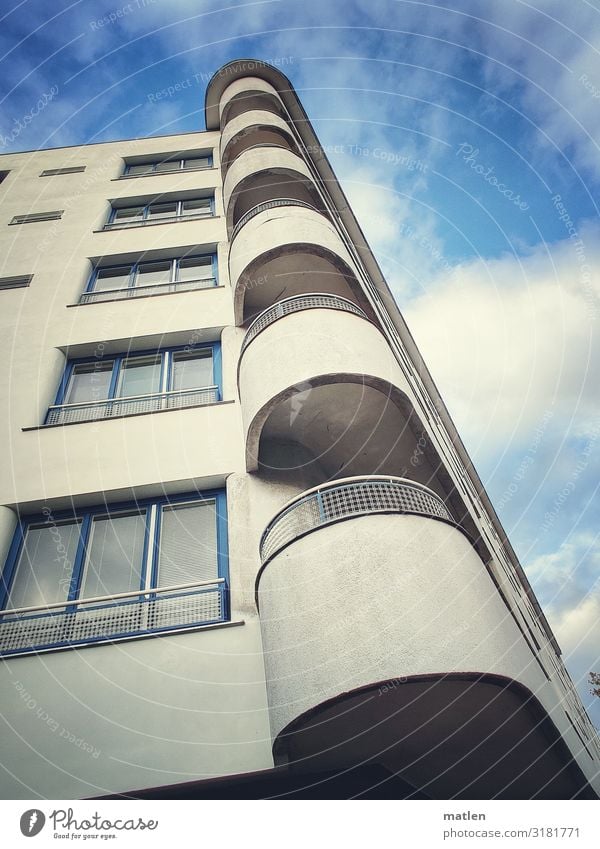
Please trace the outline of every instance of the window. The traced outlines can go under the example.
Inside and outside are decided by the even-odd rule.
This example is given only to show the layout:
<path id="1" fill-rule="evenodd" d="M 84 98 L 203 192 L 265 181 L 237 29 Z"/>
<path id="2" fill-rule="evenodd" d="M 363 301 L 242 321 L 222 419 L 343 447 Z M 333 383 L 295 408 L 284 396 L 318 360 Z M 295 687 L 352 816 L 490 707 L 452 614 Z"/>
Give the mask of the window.
<path id="1" fill-rule="evenodd" d="M 151 161 L 126 163 L 124 176 L 142 176 L 159 173 L 170 173 L 181 170 L 199 170 L 212 167 L 212 156 L 207 154 L 201 155 L 190 155 L 164 158 Z"/>
<path id="2" fill-rule="evenodd" d="M 128 207 L 113 207 L 109 220 L 104 229 L 115 229 L 121 227 L 167 222 L 181 219 L 212 216 L 214 204 L 212 197 L 197 198 L 161 202 L 153 201 L 149 203 Z"/>
<path id="3" fill-rule="evenodd" d="M 16 276 L 0 278 L 0 290 L 27 287 L 30 285 L 33 275 L 22 275 L 20 276 Z"/>
<path id="4" fill-rule="evenodd" d="M 215 403 L 220 400 L 221 367 L 220 362 L 220 344 L 213 343 L 195 347 L 188 346 L 151 352 L 124 354 L 110 357 L 69 361 L 62 379 L 55 404 L 50 407 L 45 424 L 50 425 L 89 421 L 103 418 L 147 413 Z"/>
<path id="5" fill-rule="evenodd" d="M 64 210 L 60 210 L 56 211 L 52 211 L 39 213 L 33 213 L 14 216 L 10 223 L 12 225 L 37 222 L 43 221 L 54 220 L 62 218 Z"/>
<path id="6" fill-rule="evenodd" d="M 86 291 L 80 298 L 80 303 L 86 303 L 183 291 L 208 288 L 216 285 L 217 263 L 215 254 L 170 259 L 138 262 L 131 264 L 96 268 L 92 274 Z"/>
<path id="7" fill-rule="evenodd" d="M 0 183 L 2 183 L 6 178 L 10 172 L 8 171 L 0 171 Z"/>
<path id="8" fill-rule="evenodd" d="M 86 166 L 85 165 L 81 166 L 66 167 L 54 169 L 48 169 L 41 172 L 39 176 L 47 176 L 64 175 L 83 172 L 86 170 Z"/>
<path id="9" fill-rule="evenodd" d="M 0 653 L 14 653 L 71 644 L 100 641 L 167 630 L 177 630 L 228 619 L 227 586 L 228 574 L 225 493 L 217 492 L 150 499 L 130 504 L 108 505 L 54 514 L 46 507 L 42 516 L 25 517 L 18 526 L 0 582 Z"/>

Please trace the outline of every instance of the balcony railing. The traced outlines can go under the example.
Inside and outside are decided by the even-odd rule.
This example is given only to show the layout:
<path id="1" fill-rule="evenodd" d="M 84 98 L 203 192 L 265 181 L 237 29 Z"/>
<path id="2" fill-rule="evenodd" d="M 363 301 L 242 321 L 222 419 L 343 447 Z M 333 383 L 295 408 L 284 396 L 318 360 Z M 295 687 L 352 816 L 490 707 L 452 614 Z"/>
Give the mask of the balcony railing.
<path id="1" fill-rule="evenodd" d="M 79 303 L 84 304 L 148 296 L 171 293 L 191 291 L 214 287 L 216 283 L 216 279 L 212 277 L 192 280 L 176 281 L 159 284 L 112 289 L 107 289 L 83 293 L 80 298 Z"/>
<path id="2" fill-rule="evenodd" d="M 105 223 L 102 228 L 104 230 L 116 230 L 133 227 L 141 227 L 153 224 L 171 223 L 215 216 L 212 210 L 208 208 L 199 212 L 176 215 L 155 215 L 143 219 L 134 217 L 120 221 L 114 221 Z"/>
<path id="3" fill-rule="evenodd" d="M 143 591 L 139 590 L 115 595 L 8 610 L 0 613 L 0 656 L 99 642 L 112 641 L 129 637 L 183 629 L 225 621 L 227 617 L 227 589 L 224 577 L 209 581 L 183 584 Z"/>
<path id="4" fill-rule="evenodd" d="M 230 241 L 232 241 L 246 223 L 248 223 L 254 217 L 264 211 L 281 207 L 294 206 L 308 209 L 318 212 L 314 205 L 298 199 L 290 198 L 278 198 L 258 204 L 246 212 L 239 220 L 236 224 L 232 232 Z"/>
<path id="5" fill-rule="evenodd" d="M 354 517 L 382 513 L 414 514 L 454 522 L 440 497 L 423 485 L 402 478 L 382 477 L 358 477 L 344 479 L 323 485 L 296 499 L 275 516 L 263 533 L 260 546 L 261 559 L 264 564 L 289 543 L 322 526 Z"/>
<path id="6" fill-rule="evenodd" d="M 350 301 L 342 297 L 323 293 L 307 293 L 309 294 L 295 296 L 282 300 L 264 310 L 250 325 L 244 338 L 240 354 L 244 351 L 253 339 L 274 322 L 292 313 L 309 309 L 330 309 L 349 312 L 366 319 L 366 315 L 362 309 Z"/>
<path id="7" fill-rule="evenodd" d="M 219 401 L 219 388 L 215 385 L 208 387 L 118 398 L 49 406 L 45 425 L 53 425 L 92 421 L 107 418 L 155 412 L 163 410 L 170 410 L 215 403 Z"/>

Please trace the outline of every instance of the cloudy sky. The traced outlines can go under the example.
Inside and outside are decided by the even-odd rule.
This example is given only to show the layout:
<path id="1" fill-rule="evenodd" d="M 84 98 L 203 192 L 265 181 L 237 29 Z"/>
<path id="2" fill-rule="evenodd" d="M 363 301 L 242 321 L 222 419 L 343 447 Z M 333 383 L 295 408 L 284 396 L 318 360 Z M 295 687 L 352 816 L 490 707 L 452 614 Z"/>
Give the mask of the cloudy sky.
<path id="1" fill-rule="evenodd" d="M 0 152 L 204 129 L 203 94 L 211 74 L 230 59 L 253 55 L 278 65 L 291 79 L 345 189 L 559 639 L 567 664 L 600 727 L 600 700 L 591 700 L 585 680 L 589 669 L 600 670 L 600 555 L 599 551 L 600 387 L 600 218 L 597 203 L 600 180 L 600 0 L 437 0 L 261 0 L 245 3 L 228 0 L 83 0 L 74 2 L 23 0 L 0 14 L 1 95 Z M 32 120 L 24 121 L 45 93 L 47 104 Z"/>

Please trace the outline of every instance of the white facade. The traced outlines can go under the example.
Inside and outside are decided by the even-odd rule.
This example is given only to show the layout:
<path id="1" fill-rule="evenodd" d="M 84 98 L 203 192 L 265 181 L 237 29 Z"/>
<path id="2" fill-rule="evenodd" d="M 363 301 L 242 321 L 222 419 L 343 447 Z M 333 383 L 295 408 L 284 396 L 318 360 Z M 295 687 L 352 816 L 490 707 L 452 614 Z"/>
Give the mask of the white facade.
<path id="1" fill-rule="evenodd" d="M 222 68 L 207 88 L 206 132 L 4 155 L 1 159 L 1 286 L 5 457 L 0 485 L 0 557 L 6 564 L 5 608 L 21 610 L 0 620 L 3 738 L 0 796 L 77 798 L 271 770 L 294 776 L 376 763 L 432 798 L 595 795 L 599 789 L 600 747 L 541 611 L 291 86 L 273 67 L 245 63 Z M 64 593 L 57 601 L 43 547 L 62 558 Z M 203 512 L 217 495 L 220 515 L 216 544 Z M 81 605 L 90 576 L 106 590 L 97 602 Z M 186 537 L 180 504 L 197 508 L 198 523 Z M 51 212 L 54 218 L 12 224 L 14 217 Z M 213 377 L 197 378 L 210 351 Z M 43 171 L 81 167 L 86 170 L 40 177 Z M 210 278 L 198 259 L 215 255 Z M 124 580 L 142 581 L 122 599 Z M 110 545 L 121 545 L 122 571 Z M 33 277 L 14 289 L 11 277 Z M 103 527 L 104 548 L 93 548 Z"/>

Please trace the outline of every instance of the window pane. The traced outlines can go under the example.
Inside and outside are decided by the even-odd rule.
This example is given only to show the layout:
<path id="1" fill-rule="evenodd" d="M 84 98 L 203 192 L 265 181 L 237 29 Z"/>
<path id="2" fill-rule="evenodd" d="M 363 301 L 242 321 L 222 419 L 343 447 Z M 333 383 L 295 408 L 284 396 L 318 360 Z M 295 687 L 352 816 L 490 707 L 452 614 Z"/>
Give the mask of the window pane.
<path id="1" fill-rule="evenodd" d="M 75 403 L 107 399 L 112 375 L 113 364 L 112 360 L 105 361 L 99 360 L 93 363 L 81 364 L 74 366 L 65 397 L 64 403 Z"/>
<path id="2" fill-rule="evenodd" d="M 106 290 L 128 288 L 131 266 L 106 269 L 99 269 L 94 284 L 94 291 L 102 291 Z"/>
<path id="3" fill-rule="evenodd" d="M 164 262 L 146 263 L 138 267 L 135 283 L 136 286 L 145 286 L 170 282 L 171 270 L 171 261 L 162 261 Z"/>
<path id="4" fill-rule="evenodd" d="M 154 204 L 148 207 L 148 218 L 156 219 L 166 217 L 174 217 L 177 213 L 177 205 L 176 201 L 171 203 L 166 203 Z"/>
<path id="5" fill-rule="evenodd" d="M 173 354 L 171 377 L 171 389 L 176 390 L 190 389 L 214 385 L 213 384 L 212 352 L 209 350 L 191 353 L 182 352 Z"/>
<path id="6" fill-rule="evenodd" d="M 68 595 L 79 536 L 79 522 L 67 522 L 28 528 L 18 562 L 7 605 L 12 608 L 59 602 L 67 599 Z"/>
<path id="7" fill-rule="evenodd" d="M 115 210 L 114 221 L 122 222 L 127 221 L 139 220 L 143 218 L 144 207 L 129 207 L 127 208 L 119 208 Z"/>
<path id="8" fill-rule="evenodd" d="M 211 501 L 195 504 L 165 506 L 162 511 L 159 564 L 159 586 L 167 586 L 196 581 L 210 580 L 218 577 L 216 519 L 216 503 Z"/>
<path id="9" fill-rule="evenodd" d="M 199 258 L 180 259 L 177 279 L 181 281 L 190 280 L 211 278 L 213 276 L 212 265 L 212 257 L 201 257 Z"/>
<path id="10" fill-rule="evenodd" d="M 127 173 L 131 175 L 136 174 L 144 174 L 152 172 L 154 167 L 153 163 L 145 163 L 139 164 L 129 165 L 127 169 Z"/>
<path id="11" fill-rule="evenodd" d="M 145 529 L 145 513 L 134 513 L 128 515 L 96 517 L 92 523 L 83 580 L 79 598 L 90 598 L 135 590 L 141 587 L 141 582 Z"/>
<path id="12" fill-rule="evenodd" d="M 125 360 L 121 366 L 116 396 L 123 397 L 156 393 L 160 390 L 161 356 L 141 357 Z"/>
<path id="13" fill-rule="evenodd" d="M 200 214 L 209 214 L 211 211 L 211 202 L 209 198 L 204 198 L 200 199 L 188 200 L 183 201 L 183 214 L 189 213 Z"/>
<path id="14" fill-rule="evenodd" d="M 156 171 L 164 172 L 168 171 L 179 170 L 180 166 L 180 160 L 170 161 L 166 161 L 160 162 L 156 164 Z"/>
<path id="15" fill-rule="evenodd" d="M 210 165 L 210 161 L 208 157 L 197 157 L 183 160 L 183 168 L 198 168 L 207 167 Z"/>

